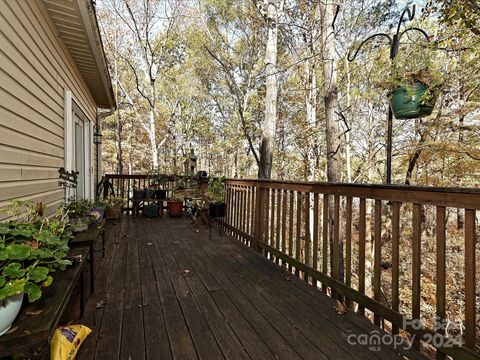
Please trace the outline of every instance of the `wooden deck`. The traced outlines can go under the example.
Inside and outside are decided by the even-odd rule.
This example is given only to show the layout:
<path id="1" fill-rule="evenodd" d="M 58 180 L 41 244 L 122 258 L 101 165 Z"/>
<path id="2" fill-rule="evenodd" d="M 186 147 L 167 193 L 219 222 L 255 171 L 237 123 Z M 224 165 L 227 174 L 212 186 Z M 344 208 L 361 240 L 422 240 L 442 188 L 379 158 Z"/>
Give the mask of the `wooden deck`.
<path id="1" fill-rule="evenodd" d="M 370 351 L 369 346 L 349 345 L 346 338 L 350 333 L 363 334 L 378 329 L 367 320 L 350 312 L 342 316 L 337 314 L 333 300 L 282 269 L 233 238 L 221 236 L 218 229 L 205 227 L 196 230 L 187 219 L 171 219 L 167 217 L 151 220 L 126 216 L 110 226 L 105 259 L 100 262 L 96 275 L 96 294 L 89 300 L 83 322 L 94 330 L 80 350 L 78 359 L 176 359 L 180 360 L 193 359 L 395 359 L 402 358 L 392 348 L 384 346 L 378 351 Z"/>

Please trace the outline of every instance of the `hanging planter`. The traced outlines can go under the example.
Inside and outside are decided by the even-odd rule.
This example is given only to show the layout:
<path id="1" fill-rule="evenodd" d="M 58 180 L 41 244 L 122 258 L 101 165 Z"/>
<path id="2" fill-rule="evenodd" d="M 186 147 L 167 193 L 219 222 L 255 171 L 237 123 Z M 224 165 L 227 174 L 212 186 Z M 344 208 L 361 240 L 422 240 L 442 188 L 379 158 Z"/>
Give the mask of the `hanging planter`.
<path id="1" fill-rule="evenodd" d="M 393 90 L 391 94 L 390 105 L 393 113 L 396 119 L 408 119 L 425 117 L 431 114 L 433 110 L 436 98 L 428 93 L 428 87 L 421 82 L 417 81 L 409 88 L 402 86 Z"/>

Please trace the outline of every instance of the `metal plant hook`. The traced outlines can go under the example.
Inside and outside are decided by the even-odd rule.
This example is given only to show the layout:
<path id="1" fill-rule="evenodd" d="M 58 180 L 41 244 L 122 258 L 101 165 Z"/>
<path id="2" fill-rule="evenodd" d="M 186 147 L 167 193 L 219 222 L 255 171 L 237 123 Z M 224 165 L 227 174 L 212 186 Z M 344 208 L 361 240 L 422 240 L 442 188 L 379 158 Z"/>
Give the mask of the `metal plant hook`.
<path id="1" fill-rule="evenodd" d="M 428 34 L 423 29 L 416 27 L 410 27 L 400 32 L 401 27 L 404 22 L 413 20 L 415 15 L 416 6 L 414 4 L 411 9 L 407 6 L 402 13 L 398 22 L 396 32 L 392 37 L 385 33 L 377 33 L 368 37 L 360 43 L 352 57 L 350 52 L 347 57 L 350 62 L 354 60 L 365 43 L 374 38 L 379 37 L 385 37 L 389 40 L 390 48 L 390 58 L 393 66 L 393 61 L 397 56 L 401 39 L 403 35 L 410 31 L 416 31 L 422 33 L 428 42 L 430 40 Z M 393 122 L 393 113 L 389 105 L 388 110 L 387 134 L 386 147 L 386 183 L 391 185 L 391 175 L 392 153 Z M 403 18 L 407 15 L 406 19 Z"/>
<path id="2" fill-rule="evenodd" d="M 386 37 L 388 40 L 391 47 L 392 45 L 393 40 L 392 39 L 388 34 L 384 33 L 377 33 L 375 34 L 370 36 L 363 41 L 362 42 L 357 48 L 353 56 L 353 58 L 349 52 L 347 59 L 351 62 L 357 57 L 357 55 L 365 43 L 366 43 L 370 40 L 376 37 Z"/>
<path id="3" fill-rule="evenodd" d="M 414 20 L 413 19 L 415 15 L 416 6 L 417 5 L 413 4 L 411 12 L 410 9 L 408 7 L 404 9 L 404 10 L 401 15 L 399 22 L 397 26 L 397 30 L 396 34 L 398 37 L 400 30 L 400 28 L 402 24 L 405 14 L 408 14 L 408 21 Z"/>

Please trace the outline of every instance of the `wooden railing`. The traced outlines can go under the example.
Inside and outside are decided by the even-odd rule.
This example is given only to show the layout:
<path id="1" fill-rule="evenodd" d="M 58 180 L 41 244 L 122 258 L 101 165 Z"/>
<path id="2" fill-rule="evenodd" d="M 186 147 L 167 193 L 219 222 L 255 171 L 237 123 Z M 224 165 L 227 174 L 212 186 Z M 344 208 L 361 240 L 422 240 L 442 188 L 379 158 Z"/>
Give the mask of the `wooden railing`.
<path id="1" fill-rule="evenodd" d="M 446 354 L 459 359 L 479 359 L 476 346 L 478 299 L 476 288 L 476 231 L 476 211 L 480 209 L 480 191 L 473 189 L 453 189 L 421 187 L 340 184 L 230 179 L 226 183 L 227 214 L 220 224 L 235 237 L 265 254 L 269 258 L 314 286 L 343 301 L 355 311 L 366 316 L 393 334 L 407 334 L 414 340 L 414 347 L 433 342 L 437 358 L 444 359 Z M 429 314 L 443 321 L 452 315 L 453 297 L 462 301 L 458 315 L 464 327 L 453 331 L 460 334 L 454 340 L 445 340 L 440 328 L 427 320 L 422 326 L 411 319 L 425 319 Z M 462 268 L 461 281 L 452 287 L 450 269 L 453 257 L 447 262 L 447 255 L 461 258 L 461 264 L 453 264 Z M 463 228 L 457 230 L 456 215 L 464 217 Z M 434 310 L 427 315 L 429 306 Z M 459 338 L 464 344 L 456 343 Z"/>
<path id="2" fill-rule="evenodd" d="M 104 184 L 104 190 L 103 194 L 104 198 L 111 195 L 114 195 L 122 198 L 124 202 L 123 212 L 131 212 L 133 208 L 132 198 L 134 189 L 141 189 L 148 188 L 153 179 L 152 176 L 144 174 L 135 174 L 131 175 L 123 174 L 106 174 L 105 177 L 106 187 Z M 171 196 L 173 191 L 180 185 L 186 181 L 187 177 L 176 175 L 169 175 L 168 178 L 162 186 L 162 189 L 167 191 L 167 197 Z"/>

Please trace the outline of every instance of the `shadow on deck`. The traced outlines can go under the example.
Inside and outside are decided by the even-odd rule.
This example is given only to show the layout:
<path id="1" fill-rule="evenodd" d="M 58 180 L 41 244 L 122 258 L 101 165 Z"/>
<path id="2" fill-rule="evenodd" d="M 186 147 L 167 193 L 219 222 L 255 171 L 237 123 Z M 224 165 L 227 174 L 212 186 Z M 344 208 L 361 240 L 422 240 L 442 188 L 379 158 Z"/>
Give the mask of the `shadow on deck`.
<path id="1" fill-rule="evenodd" d="M 212 228 L 210 237 L 208 227 L 194 228 L 188 220 L 164 217 L 152 220 L 126 216 L 110 226 L 106 254 L 96 273 L 96 293 L 89 300 L 83 322 L 92 328 L 93 332 L 84 344 L 79 354 L 78 359 L 207 359 L 396 359 L 402 357 L 391 347 L 370 348 L 366 345 L 349 345 L 349 334 L 364 334 L 380 330 L 365 319 L 351 312 L 341 316 L 336 313 L 334 301 L 234 239 L 220 234 L 218 228 Z M 421 358 L 414 353 L 410 358 Z"/>

